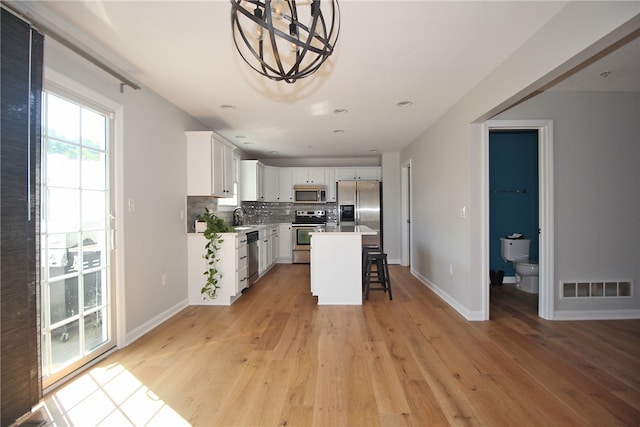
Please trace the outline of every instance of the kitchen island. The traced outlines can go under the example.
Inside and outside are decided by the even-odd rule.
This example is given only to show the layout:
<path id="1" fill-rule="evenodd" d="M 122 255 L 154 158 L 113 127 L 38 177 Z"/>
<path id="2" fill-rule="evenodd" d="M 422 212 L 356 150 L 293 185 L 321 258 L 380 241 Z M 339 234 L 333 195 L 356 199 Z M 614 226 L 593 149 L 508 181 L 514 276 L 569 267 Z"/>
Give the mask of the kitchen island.
<path id="1" fill-rule="evenodd" d="M 362 305 L 362 236 L 376 235 L 377 231 L 365 226 L 332 226 L 328 225 L 310 233 L 311 239 L 311 294 L 318 297 L 318 305 Z"/>

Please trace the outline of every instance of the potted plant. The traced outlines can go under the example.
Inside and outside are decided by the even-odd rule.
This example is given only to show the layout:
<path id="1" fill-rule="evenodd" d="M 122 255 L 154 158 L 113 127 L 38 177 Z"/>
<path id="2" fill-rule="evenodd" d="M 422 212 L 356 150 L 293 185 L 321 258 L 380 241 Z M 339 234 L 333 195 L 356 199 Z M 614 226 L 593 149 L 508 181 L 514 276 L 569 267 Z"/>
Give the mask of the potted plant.
<path id="1" fill-rule="evenodd" d="M 218 217 L 206 207 L 205 212 L 197 217 L 197 219 L 206 223 L 206 228 L 204 232 L 204 236 L 207 240 L 205 247 L 205 253 L 203 256 L 207 263 L 207 270 L 203 273 L 206 277 L 206 281 L 204 285 L 201 289 L 201 293 L 204 299 L 215 299 L 221 276 L 216 267 L 218 259 L 216 254 L 223 240 L 221 233 L 230 232 L 234 231 L 233 227 L 225 223 L 224 220 Z"/>

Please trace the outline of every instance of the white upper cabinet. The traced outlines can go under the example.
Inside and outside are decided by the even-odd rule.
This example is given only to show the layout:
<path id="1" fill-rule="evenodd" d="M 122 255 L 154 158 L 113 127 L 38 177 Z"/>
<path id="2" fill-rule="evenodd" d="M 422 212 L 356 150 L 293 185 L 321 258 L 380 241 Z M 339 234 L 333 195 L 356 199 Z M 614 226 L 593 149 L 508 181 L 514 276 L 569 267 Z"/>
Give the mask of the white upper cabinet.
<path id="1" fill-rule="evenodd" d="M 226 145 L 214 139 L 213 144 L 213 195 L 220 197 L 229 197 L 233 196 L 233 184 L 234 180 L 233 161 L 233 149 Z"/>
<path id="2" fill-rule="evenodd" d="M 222 140 L 211 131 L 190 131 L 185 132 L 187 139 L 187 194 L 197 196 L 229 197 L 233 189 L 233 153 L 234 147 Z"/>
<path id="3" fill-rule="evenodd" d="M 279 168 L 271 166 L 264 166 L 263 175 L 263 191 L 264 201 L 269 202 L 279 202 Z"/>
<path id="4" fill-rule="evenodd" d="M 337 198 L 336 193 L 336 187 L 335 168 L 325 168 L 325 182 L 327 186 L 327 202 L 335 202 Z"/>
<path id="5" fill-rule="evenodd" d="M 381 172 L 380 167 L 374 166 L 369 167 L 361 167 L 357 168 L 343 167 L 335 168 L 335 181 L 346 180 L 380 180 L 381 176 Z"/>
<path id="6" fill-rule="evenodd" d="M 278 202 L 293 202 L 293 168 L 279 168 L 279 191 Z"/>
<path id="7" fill-rule="evenodd" d="M 240 163 L 240 201 L 265 201 L 263 180 L 264 178 L 264 165 L 257 160 L 242 160 Z"/>
<path id="8" fill-rule="evenodd" d="M 295 167 L 297 168 L 292 168 L 293 178 L 293 185 L 326 185 L 325 180 L 325 168 L 317 167 L 301 168 Z"/>

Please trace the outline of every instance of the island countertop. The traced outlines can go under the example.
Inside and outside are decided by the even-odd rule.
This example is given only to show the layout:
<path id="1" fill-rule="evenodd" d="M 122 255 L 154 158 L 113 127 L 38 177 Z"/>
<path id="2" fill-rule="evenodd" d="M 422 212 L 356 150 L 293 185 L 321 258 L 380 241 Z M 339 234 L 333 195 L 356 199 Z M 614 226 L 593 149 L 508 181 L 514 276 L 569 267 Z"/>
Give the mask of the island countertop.
<path id="1" fill-rule="evenodd" d="M 370 235 L 375 235 L 378 233 L 369 227 L 364 225 L 345 225 L 339 224 L 337 225 L 331 225 L 321 226 L 317 227 L 314 231 L 309 233 L 310 235 L 319 234 L 347 234 Z"/>

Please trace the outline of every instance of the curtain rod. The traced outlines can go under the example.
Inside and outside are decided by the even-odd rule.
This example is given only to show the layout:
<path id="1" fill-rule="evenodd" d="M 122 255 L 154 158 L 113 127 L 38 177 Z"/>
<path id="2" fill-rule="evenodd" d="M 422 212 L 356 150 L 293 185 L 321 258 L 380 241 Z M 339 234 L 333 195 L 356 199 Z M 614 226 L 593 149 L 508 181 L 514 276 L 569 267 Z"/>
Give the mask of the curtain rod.
<path id="1" fill-rule="evenodd" d="M 121 94 L 125 85 L 130 87 L 135 90 L 140 90 L 141 86 L 129 79 L 113 68 L 93 56 L 71 42 L 61 35 L 32 17 L 27 13 L 20 10 L 11 4 L 3 0 L 2 7 L 7 9 L 27 22 L 41 32 L 55 40 L 67 48 L 117 79 L 121 82 L 120 87 Z"/>

